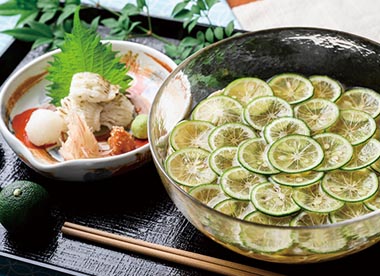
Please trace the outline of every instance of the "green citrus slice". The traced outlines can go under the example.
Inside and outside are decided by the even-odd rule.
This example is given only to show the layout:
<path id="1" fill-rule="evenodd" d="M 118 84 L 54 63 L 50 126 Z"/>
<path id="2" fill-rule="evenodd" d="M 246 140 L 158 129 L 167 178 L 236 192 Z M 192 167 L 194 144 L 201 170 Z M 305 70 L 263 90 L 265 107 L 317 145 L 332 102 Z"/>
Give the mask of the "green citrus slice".
<path id="1" fill-rule="evenodd" d="M 329 215 L 328 213 L 320 213 L 304 211 L 302 211 L 298 214 L 291 220 L 290 225 L 293 226 L 314 226 L 326 224 L 330 224 Z"/>
<path id="2" fill-rule="evenodd" d="M 323 177 L 324 173 L 322 172 L 315 171 L 311 170 L 312 171 L 308 171 L 300 173 L 291 173 L 293 174 L 285 173 L 281 173 L 273 175 L 269 177 L 269 180 L 279 184 L 284 185 L 296 187 L 309 185 L 314 183 L 318 181 Z"/>
<path id="3" fill-rule="evenodd" d="M 293 198 L 296 203 L 302 208 L 307 211 L 321 213 L 326 213 L 334 211 L 340 208 L 344 205 L 344 202 L 338 200 L 332 197 L 327 194 L 322 190 L 319 181 L 317 183 L 302 187 L 294 189 Z"/>
<path id="4" fill-rule="evenodd" d="M 245 220 L 256 223 L 267 225 L 287 226 L 289 226 L 291 221 L 294 217 L 292 215 L 280 217 L 276 217 L 265 214 L 259 211 L 254 211 L 244 217 L 244 221 Z"/>
<path id="5" fill-rule="evenodd" d="M 185 148 L 174 152 L 168 156 L 165 162 L 166 171 L 172 179 L 176 182 L 181 185 L 190 186 L 196 186 L 202 184 L 209 183 L 213 183 L 217 178 L 216 173 L 210 168 L 208 160 L 210 153 L 204 149 L 196 148 Z"/>
<path id="6" fill-rule="evenodd" d="M 238 167 L 234 167 L 225 171 L 221 176 L 219 182 L 223 191 L 228 195 L 233 198 L 241 200 L 250 200 L 250 192 L 254 186 L 260 183 L 267 182 L 267 178 L 260 174 L 257 174 L 247 170 L 239 166 Z"/>
<path id="7" fill-rule="evenodd" d="M 209 136 L 208 142 L 211 149 L 214 150 L 221 147 L 228 146 L 238 146 L 241 142 L 246 140 L 250 138 L 254 138 L 257 137 L 256 133 L 250 126 L 240 123 L 228 123 L 215 127 L 211 132 Z"/>
<path id="8" fill-rule="evenodd" d="M 239 218 L 245 213 L 247 209 L 251 208 L 253 208 L 249 206 L 252 204 L 248 201 L 244 201 L 230 198 L 222 201 L 213 207 L 216 210 L 230 216 L 234 217 Z"/>
<path id="9" fill-rule="evenodd" d="M 352 145 L 356 145 L 364 142 L 368 140 L 375 133 L 376 129 L 376 124 L 374 119 L 368 114 L 362 111 L 354 110 L 342 110 L 338 119 L 329 129 L 329 132 L 339 134 L 346 138 Z"/>
<path id="10" fill-rule="evenodd" d="M 296 134 L 283 137 L 274 142 L 269 148 L 268 153 L 268 159 L 271 165 L 278 170 L 287 173 L 299 173 L 311 170 L 319 165 L 322 161 L 324 157 L 324 154 L 320 144 L 310 137 Z"/>
<path id="11" fill-rule="evenodd" d="M 271 87 L 273 92 L 275 96 L 279 97 L 285 100 L 290 104 L 294 104 L 302 102 L 312 97 L 314 92 L 314 88 L 313 85 L 309 79 L 301 75 L 293 73 L 283 73 L 285 74 L 280 74 L 273 77 L 268 81 L 269 86 Z"/>
<path id="12" fill-rule="evenodd" d="M 377 160 L 377 161 L 372 164 L 371 165 L 370 167 L 375 171 L 380 174 L 380 159 Z"/>
<path id="13" fill-rule="evenodd" d="M 377 161 L 380 157 L 380 142 L 376 139 L 372 138 L 367 141 L 367 142 L 357 145 L 353 147 L 353 156 L 351 160 L 346 165 L 341 168 L 344 170 L 355 170 L 370 166 L 372 164 Z"/>
<path id="14" fill-rule="evenodd" d="M 302 120 L 306 123 L 313 133 L 320 132 L 318 131 L 324 130 L 334 124 L 337 120 L 339 116 L 339 109 L 337 105 L 329 100 L 316 98 L 317 99 L 312 99 L 299 104 L 294 109 L 294 113 L 295 117 Z"/>
<path id="15" fill-rule="evenodd" d="M 206 98 L 199 102 L 192 112 L 191 117 L 192 120 L 199 120 L 211 122 L 214 126 L 222 125 L 226 123 L 235 122 L 242 122 L 242 116 L 243 106 L 236 100 L 230 97 L 223 95 L 217 95 L 215 96 Z"/>
<path id="16" fill-rule="evenodd" d="M 339 229 L 331 228 L 324 229 L 316 229 L 312 231 L 311 230 L 305 231 L 297 231 L 294 238 L 298 241 L 300 247 L 314 253 L 322 254 L 338 252 L 347 246 L 347 239 Z"/>
<path id="17" fill-rule="evenodd" d="M 321 146 L 323 150 L 324 154 L 324 159 L 320 165 L 314 169 L 320 171 L 327 171 L 339 168 L 343 166 L 349 162 L 353 155 L 353 148 L 349 141 L 342 136 L 337 134 L 327 132 L 325 133 L 318 134 L 313 137 Z"/>
<path id="18" fill-rule="evenodd" d="M 266 153 L 268 146 L 263 138 L 253 138 L 245 141 L 241 143 L 238 147 L 238 154 L 237 152 L 238 161 L 243 167 L 250 171 L 261 174 L 265 174 L 265 175 L 278 173 L 279 171 L 277 170 L 268 162 Z"/>
<path id="19" fill-rule="evenodd" d="M 216 174 L 221 175 L 225 170 L 230 168 L 239 164 L 237 160 L 237 147 L 229 146 L 225 146 L 227 147 L 221 147 L 211 152 L 209 159 L 209 164 Z"/>
<path id="20" fill-rule="evenodd" d="M 339 200 L 347 202 L 357 202 L 365 200 L 369 198 L 377 192 L 378 186 L 378 179 L 376 173 L 372 172 L 368 169 L 361 169 L 363 170 L 349 171 L 336 170 L 327 172 L 322 180 L 322 187 L 325 192 L 331 196 Z"/>
<path id="21" fill-rule="evenodd" d="M 263 130 L 263 135 L 265 139 L 269 144 L 280 138 L 286 136 L 290 134 L 300 134 L 310 136 L 310 130 L 304 121 L 291 117 L 282 117 L 274 120 L 265 126 Z"/>
<path id="22" fill-rule="evenodd" d="M 312 83 L 314 87 L 314 93 L 313 98 L 320 98 L 328 100 L 334 102 L 340 97 L 343 92 L 343 88 L 342 86 L 338 81 L 327 76 L 319 75 L 313 75 L 315 76 L 310 76 L 309 79 Z"/>
<path id="23" fill-rule="evenodd" d="M 293 190 L 292 187 L 284 186 L 276 184 L 270 182 L 266 182 L 257 185 L 252 189 L 251 196 L 251 200 L 254 206 L 260 211 L 266 214 L 274 216 L 283 216 L 292 214 L 300 210 L 300 208 L 295 202 L 292 197 Z"/>
<path id="24" fill-rule="evenodd" d="M 199 185 L 192 188 L 188 191 L 189 195 L 190 195 L 206 205 L 208 205 L 216 198 L 220 197 L 223 193 L 219 185 L 217 184 L 201 184 L 203 185 Z"/>
<path id="25" fill-rule="evenodd" d="M 368 199 L 364 201 L 364 203 L 366 206 L 368 208 L 372 210 L 376 210 L 380 209 L 380 190 L 378 190 L 373 196 Z"/>
<path id="26" fill-rule="evenodd" d="M 330 213 L 330 219 L 332 223 L 335 223 L 343 221 L 362 216 L 371 212 L 373 211 L 369 209 L 365 206 L 365 204 L 361 202 L 356 202 L 358 203 L 345 203 L 345 205 L 341 208 L 334 212 Z"/>
<path id="27" fill-rule="evenodd" d="M 369 114 L 372 118 L 376 118 L 380 113 L 380 95 L 373 90 L 366 88 L 359 87 L 349 90 L 342 94 L 341 98 L 337 102 L 337 104 L 341 110 L 353 109 L 365 112 Z"/>
<path id="28" fill-rule="evenodd" d="M 248 226 L 241 224 L 240 239 L 242 244 L 250 250 L 262 253 L 274 253 L 288 248 L 292 246 L 293 242 L 292 235 L 292 231 L 289 229 L 284 229 L 260 228 Z"/>
<path id="29" fill-rule="evenodd" d="M 243 111 L 244 118 L 246 122 L 254 128 L 258 130 L 262 130 L 266 125 L 274 120 L 274 119 L 282 117 L 293 117 L 293 112 L 292 108 L 290 104 L 284 100 L 278 97 L 272 96 L 264 96 L 262 97 L 256 98 L 247 104 Z"/>
<path id="30" fill-rule="evenodd" d="M 244 106 L 248 104 L 251 100 L 258 97 L 263 96 L 273 95 L 272 89 L 270 87 L 266 82 L 258 78 L 250 77 L 246 77 L 244 78 L 240 78 L 233 81 L 226 86 L 224 90 L 224 94 L 236 99 Z"/>
<path id="31" fill-rule="evenodd" d="M 170 139 L 169 137 L 170 144 L 174 150 L 179 150 L 179 149 L 191 147 L 196 148 L 202 148 L 206 150 L 210 150 L 208 142 L 208 138 L 211 131 L 215 126 L 209 122 L 205 121 L 191 120 L 186 120 L 179 123 L 175 126 L 170 134 Z"/>

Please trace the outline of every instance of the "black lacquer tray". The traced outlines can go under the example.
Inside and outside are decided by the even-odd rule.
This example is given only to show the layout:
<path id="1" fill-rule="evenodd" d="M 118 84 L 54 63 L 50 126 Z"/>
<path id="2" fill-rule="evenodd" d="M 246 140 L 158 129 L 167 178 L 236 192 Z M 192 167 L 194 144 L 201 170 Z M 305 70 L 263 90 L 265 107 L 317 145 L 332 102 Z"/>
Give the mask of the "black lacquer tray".
<path id="1" fill-rule="evenodd" d="M 0 274 L 13 275 L 103 275 L 111 276 L 122 275 L 213 275 L 208 272 L 128 252 L 102 246 L 64 236 L 60 230 L 65 221 L 72 222 L 117 234 L 123 235 L 236 262 L 287 275 L 318 275 L 338 273 L 342 275 L 356 275 L 356 271 L 378 271 L 377 262 L 380 258 L 380 246 L 377 244 L 359 253 L 338 260 L 312 264 L 293 265 L 270 263 L 244 257 L 225 248 L 206 237 L 190 224 L 174 205 L 166 193 L 152 162 L 126 174 L 104 181 L 85 183 L 60 182 L 41 176 L 26 166 L 13 152 L 0 136 L 0 185 L 3 186 L 12 181 L 22 179 L 34 181 L 46 187 L 53 199 L 52 217 L 47 232 L 32 233 L 29 237 L 17 238 L 8 235 L 4 228 L 0 225 Z M 15 41 L 0 59 L 0 85 L 4 82 L 11 73 L 18 68 L 44 52 L 43 47 L 30 51 L 30 44 Z M 181 23 L 164 19 L 155 18 L 152 25 L 157 26 L 156 33 L 174 41 L 183 37 Z M 163 44 L 151 37 L 134 40 L 163 51 Z M 92 10 L 93 15 L 97 10 Z"/>

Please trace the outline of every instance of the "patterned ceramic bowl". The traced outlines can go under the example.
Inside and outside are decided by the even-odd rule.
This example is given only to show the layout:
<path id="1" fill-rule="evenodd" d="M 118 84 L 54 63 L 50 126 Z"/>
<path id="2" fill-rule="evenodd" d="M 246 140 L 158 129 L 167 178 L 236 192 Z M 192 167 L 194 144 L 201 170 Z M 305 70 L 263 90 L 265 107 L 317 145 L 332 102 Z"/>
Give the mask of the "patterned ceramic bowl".
<path id="1" fill-rule="evenodd" d="M 151 156 L 148 141 L 143 145 L 133 150 L 123 154 L 106 157 L 65 161 L 54 152 L 41 148 L 28 146 L 15 136 L 15 132 L 12 126 L 12 122 L 15 116 L 25 111 L 39 106 L 46 101 L 45 88 L 48 82 L 45 78 L 47 64 L 53 60 L 52 56 L 60 50 L 56 50 L 47 53 L 35 59 L 16 72 L 4 83 L 0 97 L 1 118 L 0 123 L 0 130 L 5 140 L 20 158 L 30 167 L 36 171 L 50 178 L 69 181 L 90 181 L 108 178 L 114 175 L 122 173 L 137 167 L 151 160 Z M 126 62 L 130 68 L 128 74 L 134 78 L 132 85 L 129 89 L 132 98 L 138 98 L 134 104 L 139 108 L 146 108 L 145 113 L 149 112 L 150 106 L 160 86 L 176 65 L 171 59 L 162 53 L 150 47 L 138 43 L 122 41 L 106 41 L 112 44 L 112 49 L 121 55 L 121 60 Z"/>
<path id="2" fill-rule="evenodd" d="M 212 92 L 219 91 L 235 79 L 245 77 L 256 77 L 267 81 L 273 76 L 281 73 L 292 72 L 301 74 L 305 76 L 320 75 L 330 76 L 348 86 L 361 86 L 380 91 L 380 45 L 364 38 L 345 33 L 330 30 L 306 28 L 284 28 L 248 33 L 221 41 L 198 52 L 179 65 L 170 75 L 161 87 L 153 103 L 150 115 L 149 132 L 150 145 L 155 165 L 163 183 L 169 195 L 178 208 L 195 227 L 213 240 L 234 251 L 251 258 L 280 263 L 312 263 L 340 258 L 362 250 L 380 241 L 380 210 L 369 210 L 363 202 L 358 205 L 344 204 L 339 211 L 352 218 L 332 223 L 329 218 L 323 223 L 316 225 L 307 221 L 301 226 L 290 223 L 291 216 L 288 221 L 275 217 L 271 223 L 258 209 L 255 201 L 251 197 L 238 203 L 234 201 L 224 209 L 216 209 L 215 201 L 207 201 L 212 195 L 204 193 L 202 199 L 200 191 L 209 191 L 218 197 L 227 192 L 217 188 L 220 183 L 217 178 L 206 184 L 211 186 L 204 188 L 193 187 L 186 182 L 187 186 L 171 177 L 166 170 L 166 157 L 174 151 L 167 137 L 177 123 L 190 115 L 199 102 L 209 97 Z M 253 222 L 254 212 L 266 222 L 262 223 Z M 248 216 L 240 217 L 243 213 L 237 208 L 250 208 Z M 193 167 L 207 165 L 198 160 Z M 279 184 L 274 184 L 279 194 L 282 189 Z M 278 197 L 278 202 L 273 201 L 273 205 L 279 205 L 282 197 Z M 186 168 L 185 162 L 175 159 L 180 163 Z M 359 216 L 355 211 L 363 211 Z M 197 193 L 198 199 L 192 196 Z"/>

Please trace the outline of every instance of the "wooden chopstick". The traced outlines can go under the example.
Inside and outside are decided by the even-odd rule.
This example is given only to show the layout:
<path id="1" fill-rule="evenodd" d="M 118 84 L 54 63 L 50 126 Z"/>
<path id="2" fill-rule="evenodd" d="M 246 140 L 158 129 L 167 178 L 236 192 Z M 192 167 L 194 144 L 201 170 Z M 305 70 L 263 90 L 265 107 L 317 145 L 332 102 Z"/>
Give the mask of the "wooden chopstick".
<path id="1" fill-rule="evenodd" d="M 104 231 L 76 224 L 68 222 L 65 222 L 61 230 L 63 234 L 74 237 L 125 250 L 145 255 L 180 264 L 224 275 L 237 276 L 280 276 L 281 274 L 264 270 L 233 262 L 204 255 L 183 250 L 156 244 L 145 241 L 111 233 Z"/>

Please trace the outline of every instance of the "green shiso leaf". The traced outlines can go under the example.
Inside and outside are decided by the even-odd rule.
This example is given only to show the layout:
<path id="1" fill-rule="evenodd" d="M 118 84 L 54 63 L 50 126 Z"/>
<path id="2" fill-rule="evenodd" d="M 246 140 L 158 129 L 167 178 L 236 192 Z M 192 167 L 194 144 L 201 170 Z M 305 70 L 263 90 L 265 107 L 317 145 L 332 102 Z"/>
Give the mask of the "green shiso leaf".
<path id="1" fill-rule="evenodd" d="M 124 64 L 120 62 L 120 57 L 116 56 L 117 52 L 112 51 L 112 45 L 108 43 L 101 43 L 101 37 L 94 29 L 85 27 L 81 22 L 79 16 L 79 7 L 75 12 L 74 17 L 74 21 L 72 33 L 65 33 L 64 42 L 60 48 L 61 52 L 55 54 L 53 60 L 47 68 L 48 72 L 46 79 L 51 82 L 46 87 L 48 96 L 52 98 L 51 102 L 56 106 L 60 105 L 60 100 L 67 96 L 69 93 L 71 81 L 74 74 L 82 72 L 88 72 L 97 73 L 114 85 L 119 85 L 121 92 L 125 92 L 130 85 L 132 78 L 127 74 L 128 70 Z"/>

